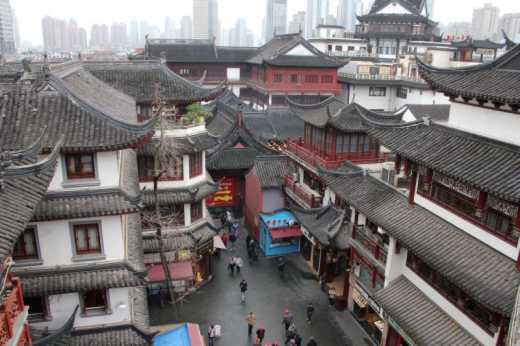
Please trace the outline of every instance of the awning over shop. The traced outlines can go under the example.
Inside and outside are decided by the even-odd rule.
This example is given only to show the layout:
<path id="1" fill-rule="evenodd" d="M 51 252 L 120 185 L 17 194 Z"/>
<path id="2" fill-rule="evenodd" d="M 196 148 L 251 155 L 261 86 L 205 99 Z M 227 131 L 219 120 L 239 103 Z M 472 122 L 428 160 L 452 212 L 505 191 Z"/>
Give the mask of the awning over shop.
<path id="1" fill-rule="evenodd" d="M 226 247 L 221 237 L 222 236 L 217 235 L 213 237 L 213 248 L 216 249 L 221 249 L 225 250 L 226 248 Z"/>
<path id="2" fill-rule="evenodd" d="M 193 324 L 187 323 L 188 324 L 183 324 L 169 331 L 160 334 L 155 337 L 153 341 L 153 346 L 168 346 L 172 345 L 179 346 L 204 346 L 203 338 L 201 334 L 199 326 L 197 324 Z"/>
<path id="3" fill-rule="evenodd" d="M 297 227 L 291 227 L 276 229 L 269 230 L 269 232 L 272 238 L 276 240 L 278 239 L 289 238 L 298 237 L 302 235 L 302 233 L 300 228 L 299 226 Z"/>
<path id="4" fill-rule="evenodd" d="M 192 280 L 194 277 L 194 275 L 191 262 L 180 262 L 176 263 L 170 263 L 169 268 L 172 280 Z M 165 280 L 165 274 L 163 268 L 161 264 L 157 264 L 150 267 L 148 271 L 147 279 L 149 283 L 161 282 Z"/>

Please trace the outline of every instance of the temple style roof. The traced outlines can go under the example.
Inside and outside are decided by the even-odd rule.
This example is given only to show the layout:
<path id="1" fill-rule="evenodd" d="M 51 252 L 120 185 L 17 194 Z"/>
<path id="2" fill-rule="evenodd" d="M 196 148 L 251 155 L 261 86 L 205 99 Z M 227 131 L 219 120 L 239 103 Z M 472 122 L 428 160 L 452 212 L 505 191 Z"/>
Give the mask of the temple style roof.
<path id="1" fill-rule="evenodd" d="M 386 7 L 395 3 L 400 5 L 411 13 L 414 14 L 420 15 L 425 5 L 425 0 L 376 0 L 373 4 L 368 14 L 374 14 L 382 10 Z"/>
<path id="2" fill-rule="evenodd" d="M 517 45 L 517 43 L 510 39 L 510 38 L 502 28 L 502 32 L 505 42 L 506 51 L 507 50 L 509 50 L 513 48 Z"/>
<path id="3" fill-rule="evenodd" d="M 214 228 L 210 223 L 206 222 L 193 228 L 192 227 L 168 230 L 163 230 L 163 250 L 166 252 L 171 252 L 186 249 L 195 249 L 200 245 L 210 240 L 212 240 L 216 232 Z M 145 237 L 143 240 L 144 253 L 154 253 L 159 252 L 159 240 L 155 237 Z"/>
<path id="4" fill-rule="evenodd" d="M 218 144 L 218 138 L 207 131 L 183 137 L 178 137 L 168 136 L 163 139 L 166 141 L 165 147 L 179 155 L 183 155 L 197 153 L 213 148 Z M 146 144 L 138 148 L 138 154 L 142 155 L 151 156 L 155 154 L 160 143 L 159 138 L 155 138 Z"/>
<path id="5" fill-rule="evenodd" d="M 323 173 L 322 178 L 332 190 L 349 204 L 380 226 L 409 250 L 470 296 L 492 310 L 507 316 L 511 314 L 515 299 L 516 290 L 520 283 L 520 274 L 514 261 L 424 208 L 415 204 L 409 205 L 407 197 L 398 190 L 369 175 L 353 165 L 346 164 L 338 172 Z"/>
<path id="6" fill-rule="evenodd" d="M 33 341 L 33 346 L 67 346 L 71 345 L 71 335 L 73 328 L 77 312 L 80 306 L 78 305 L 64 325 L 59 329 L 50 333 L 47 333 L 39 329 L 33 328 L 30 329 L 30 333 Z"/>
<path id="7" fill-rule="evenodd" d="M 424 16 L 417 14 L 386 14 L 372 13 L 365 15 L 356 17 L 361 22 L 370 22 L 393 23 L 424 23 L 432 26 L 436 24 L 435 22 Z M 410 36 L 410 33 L 388 33 L 392 36 L 397 36 L 401 35 Z M 381 32 L 376 34 L 381 35 Z"/>
<path id="8" fill-rule="evenodd" d="M 520 151 L 518 146 L 508 144 L 435 123 L 427 125 L 422 121 L 408 126 L 391 128 L 379 126 L 372 127 L 368 132 L 386 147 L 408 159 L 466 183 L 476 188 L 490 193 L 512 202 L 520 202 L 520 183 L 518 176 L 520 165 Z"/>
<path id="9" fill-rule="evenodd" d="M 105 189 L 103 190 L 84 190 L 61 192 L 48 192 L 35 209 L 32 221 L 47 221 L 65 219 L 70 219 L 94 217 L 126 214 L 139 212 L 137 205 L 138 198 L 132 198 L 122 191 L 118 189 Z"/>
<path id="10" fill-rule="evenodd" d="M 71 334 L 71 341 L 70 346 L 90 346 L 94 345 L 125 346 L 148 346 L 152 345 L 152 341 L 154 334 L 145 331 L 134 325 L 119 325 L 115 326 L 103 326 L 102 328 L 86 329 L 82 329 L 74 330 Z"/>
<path id="11" fill-rule="evenodd" d="M 405 332 L 413 341 L 419 345 L 463 345 L 468 346 L 472 345 L 479 346 L 481 344 L 432 301 L 420 290 L 406 278 L 403 276 L 399 276 L 386 287 L 380 290 L 375 293 L 375 300 L 381 305 L 383 309 Z"/>
<path id="12" fill-rule="evenodd" d="M 518 81 L 520 77 L 520 44 L 513 48 L 492 62 L 473 66 L 455 69 L 442 69 L 427 65 L 418 59 L 419 71 L 421 76 L 434 90 L 442 92 L 453 97 L 461 97 L 467 99 L 475 99 L 480 102 L 490 101 L 499 104 L 509 104 L 514 109 L 518 110 L 520 103 L 520 89 L 518 86 Z"/>
<path id="13" fill-rule="evenodd" d="M 45 130 L 42 142 L 43 149 L 49 150 L 64 135 L 62 151 L 70 152 L 77 151 L 94 151 L 117 150 L 138 146 L 152 135 L 155 119 L 145 123 L 139 124 L 121 120 L 91 104 L 74 90 L 70 89 L 65 82 L 54 76 L 50 76 L 49 80 L 41 82 L 45 84 L 38 89 L 36 84 L 29 86 L 20 82 L 12 89 L 4 93 L 0 100 L 0 110 L 4 116 L 0 130 L 0 147 L 8 149 L 16 149 L 21 148 L 35 141 L 44 128 Z"/>
<path id="14" fill-rule="evenodd" d="M 409 110 L 416 120 L 423 120 L 424 118 L 428 118 L 434 121 L 439 122 L 446 122 L 449 120 L 451 105 L 438 105 L 440 104 L 435 105 L 417 104 L 407 104 L 405 109 Z"/>
<path id="15" fill-rule="evenodd" d="M 269 65 L 278 66 L 305 67 L 338 68 L 346 64 L 324 54 L 302 37 L 300 33 L 293 34 L 275 35 L 270 41 L 259 47 L 256 53 L 247 61 L 252 64 L 261 64 L 265 63 Z M 288 55 L 287 53 L 297 46 L 303 46 L 310 54 L 306 55 Z"/>
<path id="16" fill-rule="evenodd" d="M 212 181 L 206 181 L 200 184 L 188 187 L 176 188 L 161 188 L 158 193 L 159 205 L 169 205 L 189 203 L 195 202 L 207 197 L 217 191 L 218 189 L 217 185 Z M 143 194 L 142 201 L 145 207 L 153 207 L 155 204 L 155 198 L 152 190 L 145 190 Z"/>
<path id="17" fill-rule="evenodd" d="M 329 206 L 319 209 L 303 209 L 296 206 L 291 206 L 291 210 L 297 219 L 319 242 L 321 244 L 325 246 L 330 246 L 342 250 L 344 250 L 350 247 L 349 241 L 350 237 L 350 223 L 346 222 L 344 211 L 337 210 L 336 208 Z"/>
<path id="18" fill-rule="evenodd" d="M 265 143 L 271 140 L 279 140 L 283 141 L 290 138 L 293 139 L 303 137 L 304 131 L 304 122 L 293 112 L 289 109 L 272 109 L 270 108 L 263 112 L 245 113 L 244 116 L 244 123 L 246 128 L 257 141 Z"/>
<path id="19" fill-rule="evenodd" d="M 221 85 L 211 89 L 205 88 L 198 84 L 183 78 L 172 71 L 164 64 L 157 61 L 136 61 L 132 62 L 92 62 L 84 63 L 84 67 L 97 78 L 128 95 L 135 99 L 136 103 L 151 103 L 155 98 L 156 82 L 159 81 L 159 88 L 160 96 L 163 101 L 186 104 L 198 101 L 213 99 L 224 91 L 225 87 Z"/>
<path id="20" fill-rule="evenodd" d="M 8 153 L 0 151 L 0 261 L 3 261 L 4 257 L 11 253 L 14 245 L 19 237 L 25 229 L 32 216 L 37 205 L 44 196 L 53 177 L 57 158 L 60 148 L 60 142 L 59 141 L 52 153 L 43 160 L 28 165 L 24 162 L 37 154 L 40 148 L 39 144 L 35 144 L 26 150 Z M 2 128 L 0 119 L 0 130 Z"/>
<path id="21" fill-rule="evenodd" d="M 15 268 L 14 271 L 22 280 L 24 295 L 31 297 L 61 294 L 100 289 L 144 286 L 145 282 L 142 276 L 143 274 L 135 269 L 127 263 L 119 262 L 108 262 L 106 263 L 88 263 L 76 266 L 64 267 L 55 267 L 39 269 L 25 268 Z"/>
<path id="22" fill-rule="evenodd" d="M 460 41 L 453 41 L 451 42 L 452 46 L 459 48 L 485 49 L 500 49 L 505 47 L 505 44 L 494 42 L 488 39 L 482 40 L 478 40 L 470 38 Z"/>
<path id="23" fill-rule="evenodd" d="M 312 105 L 308 105 L 298 104 L 288 99 L 289 107 L 293 112 L 305 122 L 319 128 L 330 126 L 342 132 L 365 132 L 367 129 L 365 117 L 377 122 L 393 124 L 400 123 L 404 112 L 401 112 L 394 115 L 382 115 L 365 109 L 355 103 L 347 104 L 335 97 L 331 97 L 319 103 Z"/>
<path id="24" fill-rule="evenodd" d="M 279 155 L 267 155 L 265 156 L 257 156 L 254 163 L 253 169 L 251 173 L 257 176 L 262 188 L 280 188 L 283 184 L 283 178 L 291 172 L 289 164 L 289 159 L 287 156 Z"/>
<path id="25" fill-rule="evenodd" d="M 212 171 L 216 170 L 241 169 L 250 169 L 253 165 L 257 154 L 257 150 L 253 148 L 244 147 L 246 148 L 227 148 L 217 151 L 212 155 L 208 161 L 207 165 L 207 169 Z"/>

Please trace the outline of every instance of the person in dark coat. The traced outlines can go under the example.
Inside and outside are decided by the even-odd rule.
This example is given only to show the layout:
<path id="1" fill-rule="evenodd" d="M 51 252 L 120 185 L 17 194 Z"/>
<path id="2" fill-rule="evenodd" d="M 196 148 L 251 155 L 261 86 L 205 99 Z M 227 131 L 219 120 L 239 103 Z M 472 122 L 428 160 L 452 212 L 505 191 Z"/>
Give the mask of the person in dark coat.
<path id="1" fill-rule="evenodd" d="M 248 289 L 248 285 L 245 279 L 243 279 L 240 283 L 241 298 L 241 302 L 244 303 L 246 299 L 246 293 Z"/>
<path id="2" fill-rule="evenodd" d="M 306 309 L 307 319 L 308 324 L 311 324 L 312 322 L 312 318 L 314 311 L 314 307 L 312 303 L 312 302 L 308 304 Z"/>
<path id="3" fill-rule="evenodd" d="M 308 343 L 307 342 L 307 346 L 318 346 L 317 342 L 315 341 L 314 337 L 311 336 Z"/>
<path id="4" fill-rule="evenodd" d="M 257 329 L 256 333 L 257 339 L 257 344 L 261 346 L 262 343 L 264 338 L 265 338 L 265 328 L 262 326 L 261 326 Z"/>
<path id="5" fill-rule="evenodd" d="M 297 332 L 294 337 L 295 342 L 296 346 L 302 346 L 302 339 L 301 337 Z"/>

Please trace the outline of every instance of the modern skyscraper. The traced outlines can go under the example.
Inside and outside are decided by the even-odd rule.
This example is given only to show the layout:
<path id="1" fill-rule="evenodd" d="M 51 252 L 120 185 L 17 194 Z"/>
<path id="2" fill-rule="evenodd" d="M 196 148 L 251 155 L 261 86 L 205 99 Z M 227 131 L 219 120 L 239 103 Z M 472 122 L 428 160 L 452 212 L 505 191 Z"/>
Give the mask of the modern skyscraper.
<path id="1" fill-rule="evenodd" d="M 329 0 L 307 0 L 306 22 L 305 35 L 306 38 L 310 38 L 313 37 L 317 26 L 324 23 L 329 13 Z"/>
<path id="2" fill-rule="evenodd" d="M 130 23 L 129 39 L 131 47 L 137 47 L 139 43 L 139 25 L 138 21 L 134 20 Z"/>
<path id="3" fill-rule="evenodd" d="M 507 13 L 509 14 L 504 14 L 500 21 L 499 28 L 504 31 L 509 38 L 517 42 L 520 38 L 520 13 Z"/>
<path id="4" fill-rule="evenodd" d="M 166 17 L 165 20 L 164 31 L 162 36 L 161 34 L 161 37 L 166 38 L 174 38 L 175 36 L 176 29 L 175 25 L 175 21 L 170 17 Z"/>
<path id="5" fill-rule="evenodd" d="M 193 25 L 192 20 L 190 16 L 183 16 L 181 19 L 180 34 L 181 38 L 186 39 L 191 39 L 193 35 Z"/>
<path id="6" fill-rule="evenodd" d="M 126 48 L 128 43 L 127 31 L 127 27 L 125 23 L 114 23 L 111 25 L 110 32 L 110 37 L 111 47 L 117 50 L 122 50 Z"/>
<path id="7" fill-rule="evenodd" d="M 362 1 L 360 0 L 339 0 L 338 5 L 337 24 L 345 27 L 349 31 L 354 31 L 357 20 L 356 15 L 362 15 L 361 11 Z"/>
<path id="8" fill-rule="evenodd" d="M 107 25 L 103 24 L 102 25 L 94 24 L 91 29 L 90 46 L 91 49 L 106 49 L 110 47 L 109 40 L 109 30 Z"/>
<path id="9" fill-rule="evenodd" d="M 13 8 L 13 26 L 14 34 L 15 48 L 17 52 L 20 52 L 21 48 L 21 43 L 20 30 L 19 25 L 18 18 L 15 13 Z"/>
<path id="10" fill-rule="evenodd" d="M 491 37 L 498 32 L 499 16 L 499 8 L 495 6 L 491 3 L 486 3 L 483 8 L 474 9 L 473 13 L 472 26 L 472 32 L 473 38 L 480 39 L 485 39 Z"/>
<path id="11" fill-rule="evenodd" d="M 83 51 L 87 49 L 88 47 L 87 35 L 87 31 L 83 28 L 79 28 L 78 31 L 78 46 L 80 51 Z"/>
<path id="12" fill-rule="evenodd" d="M 300 11 L 292 15 L 293 16 L 291 21 L 289 24 L 288 32 L 291 33 L 304 32 L 305 28 L 306 11 Z"/>
<path id="13" fill-rule="evenodd" d="M 287 0 L 267 0 L 266 22 L 265 23 L 266 26 L 265 31 L 265 41 L 269 41 L 276 34 L 283 34 L 287 33 Z"/>
<path id="14" fill-rule="evenodd" d="M 218 19 L 218 4 L 217 0 L 193 0 L 193 38 L 200 39 L 213 39 L 218 37 L 219 28 Z"/>
<path id="15" fill-rule="evenodd" d="M 16 52 L 15 47 L 15 36 L 14 25 L 13 12 L 9 0 L 0 0 L 0 54 L 5 55 L 13 54 Z"/>

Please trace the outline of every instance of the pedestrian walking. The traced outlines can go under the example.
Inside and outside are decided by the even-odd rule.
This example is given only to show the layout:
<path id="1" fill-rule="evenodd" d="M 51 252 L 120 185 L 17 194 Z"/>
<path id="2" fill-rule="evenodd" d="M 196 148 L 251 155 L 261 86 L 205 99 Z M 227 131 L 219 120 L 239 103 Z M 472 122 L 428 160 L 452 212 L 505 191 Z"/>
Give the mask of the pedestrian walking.
<path id="1" fill-rule="evenodd" d="M 286 333 L 286 340 L 285 342 L 286 344 L 292 340 L 294 341 L 297 333 L 297 331 L 296 327 L 294 323 L 291 323 L 291 324 L 287 330 Z"/>
<path id="2" fill-rule="evenodd" d="M 235 258 L 235 262 L 237 273 L 238 274 L 242 273 L 241 272 L 242 267 L 243 265 L 243 261 L 240 256 L 236 256 Z"/>
<path id="3" fill-rule="evenodd" d="M 241 302 L 244 303 L 246 299 L 246 293 L 248 289 L 248 285 L 245 279 L 243 279 L 240 283 L 241 298 Z"/>
<path id="4" fill-rule="evenodd" d="M 208 335 L 209 345 L 207 346 L 214 346 L 214 344 L 216 336 L 216 330 L 214 325 L 211 325 L 208 330 Z"/>
<path id="5" fill-rule="evenodd" d="M 234 276 L 234 273 L 236 264 L 234 258 L 235 257 L 231 257 L 228 265 L 228 268 L 230 272 L 231 276 Z"/>
<path id="6" fill-rule="evenodd" d="M 308 324 L 311 324 L 312 322 L 312 318 L 314 311 L 315 310 L 313 305 L 311 301 L 307 306 L 306 311 L 307 316 L 307 320 Z"/>
<path id="7" fill-rule="evenodd" d="M 333 287 L 331 287 L 329 291 L 328 296 L 330 306 L 334 306 L 335 304 L 336 295 L 335 288 Z"/>
<path id="8" fill-rule="evenodd" d="M 308 343 L 307 342 L 307 346 L 318 346 L 318 345 L 313 336 L 311 336 Z"/>
<path id="9" fill-rule="evenodd" d="M 288 329 L 292 323 L 294 318 L 293 317 L 293 316 L 287 308 L 284 312 L 282 322 L 285 328 L 286 333 Z"/>
<path id="10" fill-rule="evenodd" d="M 261 346 L 262 343 L 264 338 L 265 338 L 265 328 L 262 326 L 261 326 L 257 329 L 256 333 L 257 339 L 257 344 L 260 346 Z"/>
<path id="11" fill-rule="evenodd" d="M 248 335 L 251 336 L 254 326 L 256 322 L 256 317 L 254 313 L 252 312 L 251 312 L 246 316 L 246 320 L 248 325 Z"/>

